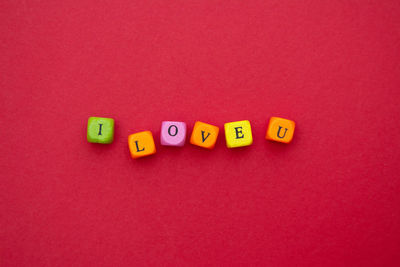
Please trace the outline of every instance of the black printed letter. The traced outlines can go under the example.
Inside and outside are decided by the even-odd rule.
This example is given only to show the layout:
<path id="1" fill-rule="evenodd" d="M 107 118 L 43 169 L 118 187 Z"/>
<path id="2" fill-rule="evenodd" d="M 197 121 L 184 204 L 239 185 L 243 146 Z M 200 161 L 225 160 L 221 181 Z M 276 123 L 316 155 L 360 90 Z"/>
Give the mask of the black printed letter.
<path id="1" fill-rule="evenodd" d="M 135 141 L 136 146 L 137 150 L 137 152 L 140 152 L 145 150 L 144 146 L 141 150 L 140 148 L 139 150 L 138 141 Z"/>
<path id="2" fill-rule="evenodd" d="M 206 132 L 202 131 L 201 130 L 202 134 L 202 142 L 203 142 L 207 139 L 210 134 L 209 132 L 208 135 L 205 137 L 204 138 L 204 133 Z"/>
<path id="3" fill-rule="evenodd" d="M 285 127 L 285 131 L 283 135 L 284 136 L 280 136 L 280 132 L 282 128 L 280 125 L 278 130 L 277 137 L 280 138 L 284 138 L 286 133 L 288 129 L 286 128 Z"/>
<path id="4" fill-rule="evenodd" d="M 171 125 L 168 129 L 168 134 L 171 136 L 176 136 L 178 132 L 178 130 L 177 126 L 173 125 Z M 175 129 L 175 134 L 171 134 L 171 128 L 174 127 Z"/>
<path id="5" fill-rule="evenodd" d="M 98 135 L 103 135 L 101 134 L 102 126 L 104 124 L 99 124 L 100 128 L 99 126 L 99 130 Z"/>
<path id="6" fill-rule="evenodd" d="M 242 127 L 235 127 L 236 137 L 236 139 L 239 139 L 244 137 L 244 134 L 242 132 Z M 240 136 L 238 135 L 241 134 Z M 238 130 L 239 129 L 241 130 Z"/>

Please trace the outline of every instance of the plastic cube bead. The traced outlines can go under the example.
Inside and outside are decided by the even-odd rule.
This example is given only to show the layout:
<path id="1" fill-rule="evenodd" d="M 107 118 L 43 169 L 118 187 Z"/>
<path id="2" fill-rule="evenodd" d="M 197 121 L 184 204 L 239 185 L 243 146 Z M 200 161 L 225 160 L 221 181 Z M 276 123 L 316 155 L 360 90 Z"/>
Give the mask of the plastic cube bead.
<path id="1" fill-rule="evenodd" d="M 87 141 L 91 143 L 95 143 L 108 144 L 112 143 L 114 139 L 114 120 L 110 118 L 92 117 L 91 116 L 88 120 L 87 131 Z"/>
<path id="2" fill-rule="evenodd" d="M 162 124 L 160 137 L 161 145 L 168 146 L 176 146 L 180 147 L 184 145 L 185 144 L 187 128 L 185 122 L 163 121 Z"/>
<path id="3" fill-rule="evenodd" d="M 213 149 L 215 145 L 218 136 L 219 130 L 220 129 L 216 126 L 201 122 L 197 121 L 194 126 L 193 129 L 190 141 L 191 144 L 205 148 L 209 149 Z"/>
<path id="4" fill-rule="evenodd" d="M 156 149 L 152 133 L 149 131 L 142 131 L 144 132 L 140 132 L 129 135 L 128 140 L 128 144 L 131 156 L 134 159 L 151 155 L 156 153 Z"/>
<path id="5" fill-rule="evenodd" d="M 251 127 L 250 122 L 247 120 L 242 120 L 244 121 L 240 121 L 225 123 L 224 125 L 226 141 L 227 148 L 231 148 L 247 146 L 251 145 L 253 142 Z"/>
<path id="6" fill-rule="evenodd" d="M 269 140 L 285 143 L 289 143 L 292 141 L 294 133 L 295 127 L 295 122 L 291 120 L 281 118 L 277 117 L 271 117 L 266 134 L 266 139 Z"/>

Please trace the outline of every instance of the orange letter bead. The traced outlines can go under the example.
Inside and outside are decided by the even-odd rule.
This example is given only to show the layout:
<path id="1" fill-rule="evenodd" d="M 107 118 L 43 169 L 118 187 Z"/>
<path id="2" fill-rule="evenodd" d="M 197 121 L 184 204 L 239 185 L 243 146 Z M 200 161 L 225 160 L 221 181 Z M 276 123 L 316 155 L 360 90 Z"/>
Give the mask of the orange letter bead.
<path id="1" fill-rule="evenodd" d="M 194 126 L 190 140 L 191 144 L 195 145 L 209 149 L 213 149 L 215 145 L 218 136 L 219 130 L 220 129 L 216 126 L 197 121 Z"/>
<path id="2" fill-rule="evenodd" d="M 156 150 L 154 140 L 151 132 L 149 131 L 142 131 L 144 132 L 140 132 L 133 134 L 129 135 L 128 140 L 128 144 L 131 155 L 131 157 L 135 159 L 138 158 L 151 155 L 156 153 Z"/>
<path id="3" fill-rule="evenodd" d="M 291 120 L 281 118 L 277 117 L 271 117 L 269 123 L 269 124 L 266 135 L 266 139 L 284 143 L 290 143 L 293 137 L 295 126 L 295 122 Z"/>

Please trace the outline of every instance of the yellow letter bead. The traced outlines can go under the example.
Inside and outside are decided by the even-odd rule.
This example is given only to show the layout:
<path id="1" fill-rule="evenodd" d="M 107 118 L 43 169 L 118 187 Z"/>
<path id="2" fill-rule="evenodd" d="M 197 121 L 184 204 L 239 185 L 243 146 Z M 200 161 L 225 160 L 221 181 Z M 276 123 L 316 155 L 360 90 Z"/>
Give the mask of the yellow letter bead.
<path id="1" fill-rule="evenodd" d="M 129 135 L 128 140 L 128 144 L 131 156 L 131 157 L 135 159 L 138 158 L 151 155 L 156 153 L 156 150 L 154 140 L 151 132 L 149 131 L 142 131 L 144 132 L 140 132 L 133 134 Z"/>
<path id="2" fill-rule="evenodd" d="M 215 145 L 218 136 L 219 130 L 220 129 L 216 126 L 197 121 L 194 126 L 193 129 L 190 141 L 191 144 L 199 146 L 205 148 L 209 149 L 213 149 Z"/>
<path id="3" fill-rule="evenodd" d="M 291 120 L 281 118 L 277 117 L 271 117 L 267 131 L 266 135 L 266 139 L 269 140 L 285 143 L 289 143 L 292 141 L 295 128 L 295 122 Z"/>
<path id="4" fill-rule="evenodd" d="M 240 121 L 225 123 L 224 125 L 226 141 L 227 148 L 231 148 L 247 146 L 251 145 L 253 142 L 251 127 L 250 122 L 247 120 L 242 120 L 244 121 Z"/>

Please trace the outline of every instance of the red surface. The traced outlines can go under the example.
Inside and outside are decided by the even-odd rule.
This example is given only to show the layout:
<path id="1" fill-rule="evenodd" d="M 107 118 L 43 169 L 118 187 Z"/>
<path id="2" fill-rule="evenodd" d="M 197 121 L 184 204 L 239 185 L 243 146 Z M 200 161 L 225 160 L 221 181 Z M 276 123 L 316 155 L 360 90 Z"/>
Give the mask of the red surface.
<path id="1" fill-rule="evenodd" d="M 400 266 L 400 154 L 399 106 L 400 96 L 400 1 L 236 1 L 77 1 L 7 1 L 0 2 L 0 125 L 0 266 L 7 266 L 320 266 Z M 187 121 L 190 134 L 194 121 L 199 120 L 223 127 L 223 122 L 250 119 L 254 136 L 254 145 L 243 149 L 227 150 L 222 130 L 214 151 L 207 151 L 188 144 L 182 148 L 160 147 L 158 138 L 162 120 Z M 86 123 L 89 116 L 112 116 L 116 122 L 115 142 L 111 145 L 88 144 L 86 140 Z M 143 130 L 152 130 L 157 140 L 157 155 L 141 160 L 131 160 L 127 145 L 127 135 Z M 287 146 L 264 140 L 267 122 L 272 115 L 295 120 L 296 128 L 293 142 Z"/>

